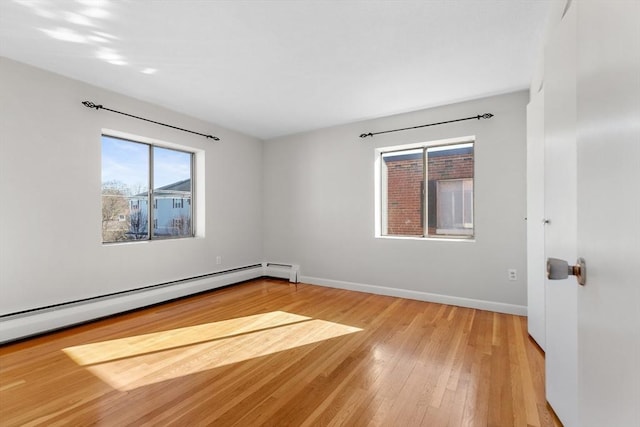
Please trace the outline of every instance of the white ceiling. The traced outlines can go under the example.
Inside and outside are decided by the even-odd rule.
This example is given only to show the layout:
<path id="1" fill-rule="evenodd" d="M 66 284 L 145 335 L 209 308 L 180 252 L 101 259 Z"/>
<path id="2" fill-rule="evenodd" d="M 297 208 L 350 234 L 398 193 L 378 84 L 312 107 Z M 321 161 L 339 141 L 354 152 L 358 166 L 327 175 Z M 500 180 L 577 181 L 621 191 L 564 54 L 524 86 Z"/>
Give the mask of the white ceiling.
<path id="1" fill-rule="evenodd" d="M 550 0 L 425 0 L 421 1 L 363 0 L 233 0 L 0 0 L 0 55 L 11 58 L 166 107 L 263 139 L 527 88 L 529 84 Z"/>

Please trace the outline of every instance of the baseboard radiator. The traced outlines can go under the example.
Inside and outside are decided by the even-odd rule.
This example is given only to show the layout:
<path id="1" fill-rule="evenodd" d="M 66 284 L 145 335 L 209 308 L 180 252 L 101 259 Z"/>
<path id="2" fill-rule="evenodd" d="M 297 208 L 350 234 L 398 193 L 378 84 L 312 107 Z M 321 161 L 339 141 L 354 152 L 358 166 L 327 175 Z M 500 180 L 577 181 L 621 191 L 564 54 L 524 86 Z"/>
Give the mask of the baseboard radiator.
<path id="1" fill-rule="evenodd" d="M 292 283 L 299 283 L 299 265 L 294 264 L 278 263 L 263 263 L 264 275 L 268 277 L 287 279 Z"/>
<path id="2" fill-rule="evenodd" d="M 185 279 L 107 295 L 9 314 L 0 316 L 0 344 L 25 338 L 35 335 L 128 311 L 156 304 L 261 277 L 270 277 L 287 279 L 291 282 L 298 283 L 299 269 L 297 265 L 273 263 L 262 263 Z"/>

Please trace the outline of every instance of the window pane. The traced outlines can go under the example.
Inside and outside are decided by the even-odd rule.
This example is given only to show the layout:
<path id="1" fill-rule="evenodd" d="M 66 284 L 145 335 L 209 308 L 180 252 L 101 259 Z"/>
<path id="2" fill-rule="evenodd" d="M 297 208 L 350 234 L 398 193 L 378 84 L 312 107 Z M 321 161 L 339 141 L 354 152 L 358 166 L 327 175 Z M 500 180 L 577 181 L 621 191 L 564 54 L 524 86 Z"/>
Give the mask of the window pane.
<path id="1" fill-rule="evenodd" d="M 154 206 L 153 215 L 154 221 L 153 238 L 167 238 L 192 235 L 192 154 L 180 151 L 157 147 L 153 147 Z"/>
<path id="2" fill-rule="evenodd" d="M 386 153 L 382 155 L 383 163 L 383 210 L 386 214 L 383 219 L 384 223 L 383 234 L 389 235 L 424 236 L 424 170 L 423 149 Z"/>
<path id="3" fill-rule="evenodd" d="M 473 187 L 474 165 L 474 149 L 473 142 L 459 144 L 429 147 L 427 151 L 428 185 L 428 229 L 429 235 L 436 235 L 469 236 L 473 235 Z"/>
<path id="4" fill-rule="evenodd" d="M 463 205 L 464 215 L 463 220 L 465 228 L 473 228 L 473 179 L 464 179 L 463 182 Z"/>
<path id="5" fill-rule="evenodd" d="M 463 197 L 462 190 L 462 181 L 457 180 L 455 181 L 441 181 L 437 183 L 438 214 L 437 221 L 438 229 L 449 229 L 462 228 L 463 218 L 462 201 Z"/>
<path id="6" fill-rule="evenodd" d="M 146 210 L 148 199 L 149 155 L 149 149 L 147 145 L 105 136 L 102 136 L 102 234 L 103 242 L 115 242 L 148 238 Z"/>

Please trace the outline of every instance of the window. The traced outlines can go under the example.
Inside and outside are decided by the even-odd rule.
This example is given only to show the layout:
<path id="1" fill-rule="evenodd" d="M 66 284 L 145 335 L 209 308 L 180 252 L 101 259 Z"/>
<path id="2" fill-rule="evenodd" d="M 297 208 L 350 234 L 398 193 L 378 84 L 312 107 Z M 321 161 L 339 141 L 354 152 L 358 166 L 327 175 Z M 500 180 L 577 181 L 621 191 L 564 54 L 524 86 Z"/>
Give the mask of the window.
<path id="1" fill-rule="evenodd" d="M 469 138 L 418 145 L 391 147 L 376 150 L 379 154 L 379 172 L 377 217 L 380 222 L 378 236 L 442 237 L 469 238 L 474 236 L 474 140 Z"/>
<path id="2" fill-rule="evenodd" d="M 193 153 L 104 135 L 102 139 L 102 235 L 103 243 L 121 242 L 125 241 L 190 237 L 194 235 L 192 224 L 193 213 L 191 200 L 193 192 Z M 150 231 L 148 224 L 154 225 Z"/>

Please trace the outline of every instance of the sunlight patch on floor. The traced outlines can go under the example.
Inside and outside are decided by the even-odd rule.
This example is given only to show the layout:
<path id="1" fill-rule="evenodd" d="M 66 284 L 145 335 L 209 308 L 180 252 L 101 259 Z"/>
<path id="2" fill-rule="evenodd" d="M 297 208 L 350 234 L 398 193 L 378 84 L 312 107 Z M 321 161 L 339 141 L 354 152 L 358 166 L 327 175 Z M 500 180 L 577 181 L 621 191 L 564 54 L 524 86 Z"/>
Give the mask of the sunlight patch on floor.
<path id="1" fill-rule="evenodd" d="M 157 332 L 88 344 L 65 348 L 63 351 L 79 365 L 91 365 L 113 360 L 151 353 L 218 339 L 309 320 L 310 317 L 303 316 L 280 311 L 242 317 L 221 321 Z"/>
<path id="2" fill-rule="evenodd" d="M 116 389 L 125 391 L 231 364 L 360 331 L 359 328 L 280 311 L 267 313 L 153 333 L 70 347 L 63 350 L 70 358 Z"/>

